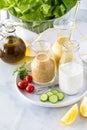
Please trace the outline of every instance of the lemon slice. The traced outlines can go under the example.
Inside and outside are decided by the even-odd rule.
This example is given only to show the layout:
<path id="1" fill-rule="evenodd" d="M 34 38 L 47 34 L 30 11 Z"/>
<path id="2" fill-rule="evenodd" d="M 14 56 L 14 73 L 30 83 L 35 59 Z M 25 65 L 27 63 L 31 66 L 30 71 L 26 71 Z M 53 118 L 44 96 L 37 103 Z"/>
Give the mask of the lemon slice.
<path id="1" fill-rule="evenodd" d="M 83 117 L 87 117 L 87 96 L 85 96 L 82 100 L 80 107 L 80 113 Z"/>
<path id="2" fill-rule="evenodd" d="M 78 115 L 78 105 L 76 104 L 71 107 L 73 108 L 70 108 L 66 114 L 65 114 L 61 120 L 61 124 L 62 123 L 65 125 L 71 125 L 76 119 Z"/>

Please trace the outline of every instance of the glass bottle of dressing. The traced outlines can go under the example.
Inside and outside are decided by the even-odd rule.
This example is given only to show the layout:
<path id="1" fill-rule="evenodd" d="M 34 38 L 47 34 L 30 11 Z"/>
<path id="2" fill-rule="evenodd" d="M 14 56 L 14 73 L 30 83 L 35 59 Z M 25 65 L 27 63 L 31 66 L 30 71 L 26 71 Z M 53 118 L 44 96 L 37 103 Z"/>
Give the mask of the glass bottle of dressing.
<path id="1" fill-rule="evenodd" d="M 83 75 L 84 77 L 83 72 L 84 74 L 83 70 L 83 66 L 82 62 L 80 58 L 79 51 L 79 44 L 75 41 L 69 41 L 63 44 L 63 54 L 60 60 L 59 67 L 59 86 L 61 90 L 65 93 L 69 95 L 73 95 L 76 94 L 82 89 L 83 85 Z"/>
<path id="2" fill-rule="evenodd" d="M 59 63 L 60 59 L 62 55 L 62 47 L 63 43 L 69 40 L 69 38 L 67 37 L 59 37 L 56 41 L 52 48 L 52 54 L 55 64 L 55 72 L 58 73 Z"/>
<path id="3" fill-rule="evenodd" d="M 33 81 L 37 84 L 44 86 L 50 85 L 54 80 L 55 78 L 55 67 L 54 60 L 45 52 L 39 52 L 33 60 L 31 64 L 31 68 L 32 72 Z"/>
<path id="4" fill-rule="evenodd" d="M 4 62 L 9 63 L 15 63 L 23 59 L 25 55 L 26 50 L 26 46 L 24 42 L 21 38 L 17 37 L 15 33 L 15 28 L 12 24 L 8 24 L 10 25 L 5 26 L 5 32 L 6 36 L 3 38 L 4 39 L 0 41 L 0 57 Z"/>
<path id="5" fill-rule="evenodd" d="M 54 29 L 55 27 L 57 32 L 58 32 L 57 36 L 58 34 L 57 38 L 58 37 L 56 40 L 56 41 L 53 46 L 52 49 L 52 54 L 55 62 L 55 66 L 56 72 L 58 75 L 59 67 L 59 62 L 62 55 L 63 49 L 62 51 L 62 47 L 63 43 L 72 39 L 75 26 L 74 22 L 70 20 L 66 20 L 65 18 L 65 20 L 61 19 L 59 20 L 55 20 L 54 23 Z"/>

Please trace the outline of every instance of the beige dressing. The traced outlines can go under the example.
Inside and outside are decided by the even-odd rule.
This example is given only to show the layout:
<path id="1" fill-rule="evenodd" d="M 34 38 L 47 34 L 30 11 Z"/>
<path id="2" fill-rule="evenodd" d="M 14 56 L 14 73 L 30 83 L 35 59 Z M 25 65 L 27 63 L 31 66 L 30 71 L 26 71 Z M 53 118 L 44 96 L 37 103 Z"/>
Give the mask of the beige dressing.
<path id="1" fill-rule="evenodd" d="M 38 53 L 36 57 L 34 59 L 31 64 L 32 74 L 32 75 L 34 82 L 42 83 L 46 83 L 49 82 L 54 78 L 55 74 L 55 67 L 54 60 L 49 57 L 46 53 L 42 52 Z"/>

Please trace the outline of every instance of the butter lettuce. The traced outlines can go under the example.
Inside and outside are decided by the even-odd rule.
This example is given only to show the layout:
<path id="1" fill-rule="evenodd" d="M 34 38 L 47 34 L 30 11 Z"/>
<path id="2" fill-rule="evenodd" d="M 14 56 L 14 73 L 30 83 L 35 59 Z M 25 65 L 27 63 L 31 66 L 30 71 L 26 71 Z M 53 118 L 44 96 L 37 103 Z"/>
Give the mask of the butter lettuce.
<path id="1" fill-rule="evenodd" d="M 24 27 L 34 32 L 39 33 L 45 30 L 49 27 L 52 27 L 53 26 L 53 22 L 55 18 L 58 18 L 64 15 L 75 6 L 78 1 L 79 0 L 0 0 L 0 10 L 3 9 L 5 9 L 11 12 L 11 14 L 21 19 L 21 20 L 17 19 L 15 20 L 20 21 L 22 20 L 23 26 Z M 49 20 L 49 22 L 47 21 L 45 20 Z"/>
<path id="2" fill-rule="evenodd" d="M 11 13 L 17 17 L 21 18 L 27 20 L 25 19 L 29 20 L 40 21 L 45 20 L 52 19 L 60 17 L 66 13 L 72 8 L 75 6 L 78 0 L 0 0 L 0 9 L 6 9 L 10 11 Z"/>

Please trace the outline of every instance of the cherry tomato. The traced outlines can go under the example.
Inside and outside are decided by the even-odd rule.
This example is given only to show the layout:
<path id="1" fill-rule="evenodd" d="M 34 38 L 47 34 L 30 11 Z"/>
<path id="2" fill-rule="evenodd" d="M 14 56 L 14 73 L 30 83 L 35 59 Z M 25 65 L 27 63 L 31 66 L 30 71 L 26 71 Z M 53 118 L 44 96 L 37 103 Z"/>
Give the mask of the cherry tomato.
<path id="1" fill-rule="evenodd" d="M 35 87 L 34 86 L 30 84 L 30 86 L 29 84 L 26 88 L 26 90 L 28 93 L 32 93 L 35 89 Z"/>
<path id="2" fill-rule="evenodd" d="M 27 75 L 25 78 L 25 80 L 29 83 L 33 82 L 32 81 L 32 76 L 31 75 Z"/>
<path id="3" fill-rule="evenodd" d="M 20 89 L 25 89 L 27 87 L 28 83 L 27 81 L 19 81 L 17 85 Z"/>

